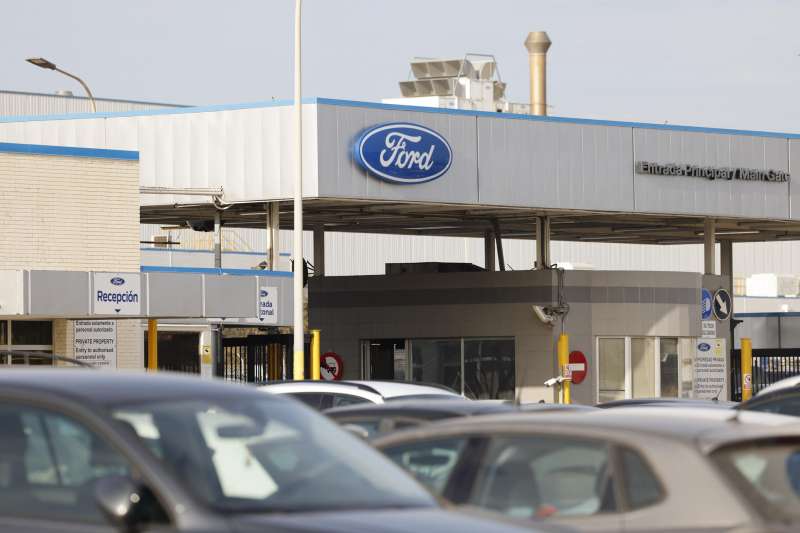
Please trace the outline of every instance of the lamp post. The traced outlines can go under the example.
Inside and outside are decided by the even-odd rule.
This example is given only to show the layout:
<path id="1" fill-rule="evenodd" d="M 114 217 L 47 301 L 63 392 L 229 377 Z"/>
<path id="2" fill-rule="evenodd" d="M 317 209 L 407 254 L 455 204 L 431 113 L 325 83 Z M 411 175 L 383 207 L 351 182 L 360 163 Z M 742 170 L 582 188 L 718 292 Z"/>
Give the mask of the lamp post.
<path id="1" fill-rule="evenodd" d="M 295 162 L 293 220 L 293 317 L 293 379 L 304 379 L 304 335 L 303 260 L 302 163 L 302 125 L 301 60 L 301 16 L 302 0 L 295 0 L 294 55 L 294 100 L 295 138 Z"/>
<path id="2" fill-rule="evenodd" d="M 41 68 L 55 71 L 65 75 L 79 82 L 82 86 L 88 95 L 93 113 L 97 113 L 95 100 L 89 88 L 83 80 L 77 76 L 59 68 L 53 63 L 41 57 L 39 58 L 28 58 L 26 61 L 36 66 Z"/>

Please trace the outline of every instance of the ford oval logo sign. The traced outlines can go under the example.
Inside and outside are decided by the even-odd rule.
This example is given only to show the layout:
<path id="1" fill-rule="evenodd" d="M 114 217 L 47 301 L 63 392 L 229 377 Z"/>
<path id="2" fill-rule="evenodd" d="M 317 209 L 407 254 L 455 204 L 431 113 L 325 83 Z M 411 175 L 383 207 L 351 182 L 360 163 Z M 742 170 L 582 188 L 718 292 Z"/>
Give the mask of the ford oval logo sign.
<path id="1" fill-rule="evenodd" d="M 361 133 L 354 146 L 354 156 L 357 163 L 365 170 L 381 179 L 398 184 L 414 184 L 427 182 L 440 177 L 448 171 L 452 163 L 452 151 L 450 145 L 440 134 L 426 127 L 409 123 L 391 123 L 372 127 Z"/>
<path id="2" fill-rule="evenodd" d="M 118 277 L 115 277 L 110 280 L 110 283 L 116 286 L 120 286 L 124 284 L 125 282 L 126 281 L 122 278 Z"/>
<path id="3" fill-rule="evenodd" d="M 709 344 L 705 343 L 701 343 L 698 345 L 698 349 L 703 352 L 706 352 L 710 350 L 711 348 L 711 346 Z"/>

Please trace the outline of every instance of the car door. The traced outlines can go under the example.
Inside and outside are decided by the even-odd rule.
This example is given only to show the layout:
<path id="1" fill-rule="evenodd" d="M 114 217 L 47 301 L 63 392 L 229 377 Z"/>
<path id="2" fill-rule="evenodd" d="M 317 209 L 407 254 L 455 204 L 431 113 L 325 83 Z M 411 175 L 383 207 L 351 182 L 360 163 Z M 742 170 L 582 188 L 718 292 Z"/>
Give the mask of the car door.
<path id="1" fill-rule="evenodd" d="M 97 504 L 95 497 L 95 485 L 101 479 L 119 476 L 136 477 L 137 473 L 131 463 L 96 433 L 74 418 L 44 407 L 0 400 L 0 532 L 68 532 L 103 533 L 117 531 L 109 522 Z M 154 498 L 148 514 L 149 527 L 144 530 L 159 530 L 170 529 L 169 520 Z"/>

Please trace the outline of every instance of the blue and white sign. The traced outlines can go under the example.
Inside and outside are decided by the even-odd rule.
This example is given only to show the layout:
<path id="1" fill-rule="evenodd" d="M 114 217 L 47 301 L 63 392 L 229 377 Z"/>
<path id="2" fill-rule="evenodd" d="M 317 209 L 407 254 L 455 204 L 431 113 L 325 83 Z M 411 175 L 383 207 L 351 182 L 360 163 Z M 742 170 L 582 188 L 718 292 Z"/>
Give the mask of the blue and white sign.
<path id="1" fill-rule="evenodd" d="M 451 147 L 444 137 L 433 130 L 423 126 L 409 123 L 390 123 L 372 127 L 361 133 L 354 146 L 354 158 L 363 169 L 379 178 L 392 183 L 403 184 L 416 184 L 431 181 L 440 177 L 448 171 L 452 163 L 453 155 Z"/>
<path id="2" fill-rule="evenodd" d="M 711 319 L 712 315 L 712 295 L 710 291 L 704 288 L 701 291 L 701 320 L 707 320 Z"/>
<path id="3" fill-rule="evenodd" d="M 273 286 L 266 287 L 265 286 L 258 289 L 258 303 L 259 307 L 258 312 L 258 316 L 259 322 L 266 324 L 277 324 L 278 314 L 277 316 L 278 288 Z"/>
<path id="4" fill-rule="evenodd" d="M 113 315 L 117 316 L 130 315 L 141 315 L 141 275 L 137 273 L 96 273 L 93 276 L 92 305 L 92 313 L 96 315 Z"/>
<path id="5" fill-rule="evenodd" d="M 732 301 L 729 293 L 724 289 L 718 289 L 714 295 L 713 304 L 713 312 L 716 318 L 721 321 L 727 320 L 730 316 L 732 312 Z"/>

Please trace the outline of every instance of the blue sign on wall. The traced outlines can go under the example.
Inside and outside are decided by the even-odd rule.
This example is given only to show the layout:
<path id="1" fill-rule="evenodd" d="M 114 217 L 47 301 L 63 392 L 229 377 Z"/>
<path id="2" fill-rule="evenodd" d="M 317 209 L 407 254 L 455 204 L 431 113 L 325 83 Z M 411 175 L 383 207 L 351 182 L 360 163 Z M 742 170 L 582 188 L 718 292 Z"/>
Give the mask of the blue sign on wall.
<path id="1" fill-rule="evenodd" d="M 389 123 L 375 126 L 367 129 L 359 135 L 354 146 L 354 158 L 363 169 L 381 179 L 397 184 L 414 184 L 427 182 L 439 178 L 449 170 L 453 156 L 451 147 L 443 137 L 433 130 L 423 126 L 409 123 Z"/>
<path id="2" fill-rule="evenodd" d="M 711 319 L 712 313 L 712 295 L 710 291 L 704 288 L 701 291 L 701 320 L 707 320 Z"/>

